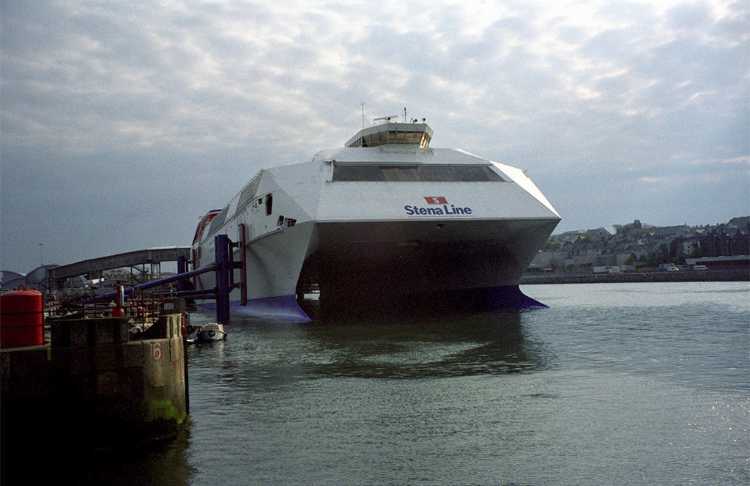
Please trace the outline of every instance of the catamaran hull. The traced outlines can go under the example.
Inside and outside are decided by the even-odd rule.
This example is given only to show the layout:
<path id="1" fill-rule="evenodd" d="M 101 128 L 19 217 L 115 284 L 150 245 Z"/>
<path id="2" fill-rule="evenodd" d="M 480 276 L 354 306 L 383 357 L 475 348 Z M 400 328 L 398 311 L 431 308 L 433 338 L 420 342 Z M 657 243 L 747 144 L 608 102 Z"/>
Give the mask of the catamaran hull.
<path id="1" fill-rule="evenodd" d="M 318 152 L 311 161 L 262 170 L 239 191 L 222 210 L 209 211 L 200 221 L 194 239 L 194 261 L 199 267 L 212 262 L 214 235 L 225 234 L 233 241 L 246 240 L 245 248 L 236 250 L 235 261 L 246 259 L 247 305 L 235 308 L 232 312 L 295 319 L 307 317 L 299 306 L 306 294 L 319 293 L 322 310 L 347 310 L 353 307 L 391 306 L 401 301 L 432 306 L 458 295 L 458 302 L 474 302 L 480 307 L 522 306 L 531 303 L 517 290 L 521 274 L 561 219 L 557 212 L 523 169 L 485 159 L 461 150 L 428 147 L 433 132 L 425 123 L 388 123 L 363 129 L 342 148 Z M 201 288 L 213 288 L 212 275 L 201 276 Z M 245 301 L 237 288 L 231 295 L 232 302 Z"/>
<path id="2" fill-rule="evenodd" d="M 242 307 L 239 288 L 232 291 L 233 314 L 307 321 L 308 315 L 300 306 L 306 293 L 318 292 L 322 313 L 402 304 L 419 306 L 438 304 L 464 304 L 476 308 L 525 307 L 542 305 L 520 294 L 517 284 L 523 271 L 557 224 L 557 220 L 530 219 L 526 220 L 454 220 L 363 222 L 332 222 L 310 223 L 285 229 L 246 245 L 247 261 L 248 303 Z M 211 273 L 201 277 L 204 289 L 213 286 Z"/>

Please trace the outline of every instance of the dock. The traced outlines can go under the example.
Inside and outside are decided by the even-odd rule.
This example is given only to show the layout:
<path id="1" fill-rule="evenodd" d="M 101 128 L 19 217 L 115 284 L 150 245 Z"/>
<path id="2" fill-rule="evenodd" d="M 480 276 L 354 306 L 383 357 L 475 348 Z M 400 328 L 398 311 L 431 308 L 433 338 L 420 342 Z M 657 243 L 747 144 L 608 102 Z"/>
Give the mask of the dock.
<path id="1" fill-rule="evenodd" d="M 106 266 L 150 258 L 177 258 L 179 274 L 128 287 L 118 286 L 114 292 L 96 296 L 80 295 L 42 305 L 42 293 L 34 290 L 15 291 L 0 295 L 8 305 L 0 306 L 0 324 L 4 338 L 0 344 L 0 370 L 2 483 L 23 476 L 27 457 L 39 454 L 85 457 L 96 451 L 116 451 L 176 436 L 189 416 L 189 381 L 184 337 L 190 327 L 186 298 L 215 299 L 217 323 L 229 324 L 229 294 L 233 288 L 244 288 L 244 282 L 234 282 L 234 268 L 244 268 L 245 262 L 232 262 L 232 248 L 237 245 L 221 234 L 216 239 L 216 263 L 188 272 L 188 260 L 181 251 L 163 252 L 157 256 L 138 253 L 68 266 L 51 275 L 56 282 L 80 272 L 100 270 Z M 216 288 L 203 290 L 164 288 L 174 283 L 187 282 L 198 274 L 215 273 Z"/>

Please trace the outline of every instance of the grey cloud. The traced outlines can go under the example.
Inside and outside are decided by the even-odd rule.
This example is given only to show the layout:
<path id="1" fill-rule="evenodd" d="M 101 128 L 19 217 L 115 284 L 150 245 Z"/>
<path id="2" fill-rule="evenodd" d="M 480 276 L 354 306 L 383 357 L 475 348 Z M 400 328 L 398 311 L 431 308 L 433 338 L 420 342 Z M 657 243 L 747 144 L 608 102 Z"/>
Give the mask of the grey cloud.
<path id="1" fill-rule="evenodd" d="M 609 60 L 615 63 L 626 63 L 644 54 L 641 50 L 642 47 L 639 42 L 641 35 L 638 27 L 630 27 L 604 31 L 588 39 L 580 52 L 587 57 L 597 58 L 603 60 Z"/>
<path id="2" fill-rule="evenodd" d="M 712 22 L 711 14 L 708 7 L 704 4 L 700 3 L 692 3 L 694 4 L 679 5 L 671 9 L 667 14 L 670 24 L 674 27 L 680 29 L 694 29 L 701 28 Z"/>
<path id="3" fill-rule="evenodd" d="M 748 65 L 746 61 L 742 62 L 743 53 L 750 46 L 748 42 L 735 47 L 719 47 L 706 45 L 691 39 L 678 39 L 654 48 L 644 54 L 634 67 L 640 74 L 660 79 L 673 80 L 678 83 L 683 81 L 702 82 L 717 85 L 736 84 L 747 71 Z"/>
<path id="4" fill-rule="evenodd" d="M 714 24 L 710 30 L 711 33 L 726 41 L 733 42 L 742 39 L 746 42 L 750 36 L 750 7 L 746 2 L 738 1 L 729 4 L 727 7 L 729 14 L 725 17 L 718 19 Z"/>
<path id="5" fill-rule="evenodd" d="M 613 20 L 619 23 L 626 23 L 632 26 L 647 26 L 654 27 L 658 26 L 659 20 L 657 17 L 656 9 L 657 3 L 649 1 L 639 1 L 619 0 L 615 2 L 605 0 L 597 3 L 596 12 L 604 18 L 609 20 Z"/>
<path id="6" fill-rule="evenodd" d="M 738 2 L 725 18 L 713 19 L 701 4 L 682 4 L 660 16 L 649 4 L 604 2 L 590 6 L 606 28 L 597 34 L 571 16 L 548 17 L 545 5 L 504 3 L 496 19 L 486 12 L 487 29 L 466 34 L 478 6 L 382 3 L 376 10 L 364 2 L 357 5 L 323 4 L 280 10 L 271 2 L 182 5 L 178 2 L 98 4 L 4 2 L 1 54 L 2 68 L 2 180 L 2 265 L 11 260 L 23 272 L 35 262 L 23 249 L 42 239 L 59 263 L 132 247 L 187 242 L 201 212 L 221 205 L 261 166 L 306 160 L 319 148 L 341 145 L 360 124 L 359 102 L 366 101 L 368 116 L 399 113 L 404 104 L 414 116 L 426 116 L 435 130 L 435 146 L 455 146 L 526 168 L 565 216 L 561 229 L 602 225 L 638 217 L 653 223 L 672 223 L 688 210 L 698 223 L 745 211 L 747 204 L 738 197 L 749 178 L 743 165 L 694 163 L 748 155 L 748 9 Z M 561 50 L 547 43 L 550 37 L 566 46 Z M 130 230 L 116 237 L 118 221 Z M 642 182 L 668 180 L 674 185 Z M 696 192 L 692 200 L 680 190 Z"/>
<path id="7" fill-rule="evenodd" d="M 587 38 L 587 34 L 583 30 L 573 26 L 567 25 L 560 25 L 556 30 L 558 39 L 559 39 L 571 44 L 578 44 L 582 42 Z"/>

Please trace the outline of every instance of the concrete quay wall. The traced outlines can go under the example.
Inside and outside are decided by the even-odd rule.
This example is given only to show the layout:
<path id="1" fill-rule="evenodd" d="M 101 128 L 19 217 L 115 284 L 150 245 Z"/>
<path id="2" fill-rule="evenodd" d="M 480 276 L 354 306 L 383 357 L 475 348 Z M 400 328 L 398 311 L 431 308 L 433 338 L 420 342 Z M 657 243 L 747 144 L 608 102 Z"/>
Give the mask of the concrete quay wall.
<path id="1" fill-rule="evenodd" d="M 25 455 L 45 452 L 52 455 L 65 455 L 76 452 L 85 453 L 95 450 L 109 450 L 173 436 L 187 418 L 187 398 L 185 357 L 180 314 L 163 315 L 152 333 L 157 335 L 152 339 L 130 341 L 127 320 L 120 318 L 58 320 L 51 324 L 51 345 L 0 350 L 0 390 L 3 479 L 10 479 L 20 472 L 15 466 Z"/>
<path id="2" fill-rule="evenodd" d="M 726 270 L 688 271 L 662 272 L 635 272 L 592 274 L 557 274 L 523 275 L 520 281 L 520 285 L 547 284 L 586 283 L 614 283 L 637 282 L 691 282 L 714 281 L 750 281 L 750 270 L 744 269 Z"/>

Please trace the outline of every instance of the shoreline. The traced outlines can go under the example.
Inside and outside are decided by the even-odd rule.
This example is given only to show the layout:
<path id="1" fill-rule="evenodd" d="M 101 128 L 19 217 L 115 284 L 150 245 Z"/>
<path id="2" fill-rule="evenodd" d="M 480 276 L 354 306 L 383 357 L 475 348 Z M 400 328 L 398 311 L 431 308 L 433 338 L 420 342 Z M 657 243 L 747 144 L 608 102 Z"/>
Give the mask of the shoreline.
<path id="1" fill-rule="evenodd" d="M 635 272 L 608 274 L 571 274 L 523 275 L 520 280 L 519 285 L 550 284 L 585 283 L 671 282 L 705 282 L 728 281 L 750 281 L 750 270 L 744 269 L 732 269 L 730 270 L 710 270 L 698 271 L 686 270 L 671 272 Z"/>

